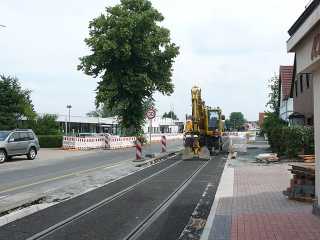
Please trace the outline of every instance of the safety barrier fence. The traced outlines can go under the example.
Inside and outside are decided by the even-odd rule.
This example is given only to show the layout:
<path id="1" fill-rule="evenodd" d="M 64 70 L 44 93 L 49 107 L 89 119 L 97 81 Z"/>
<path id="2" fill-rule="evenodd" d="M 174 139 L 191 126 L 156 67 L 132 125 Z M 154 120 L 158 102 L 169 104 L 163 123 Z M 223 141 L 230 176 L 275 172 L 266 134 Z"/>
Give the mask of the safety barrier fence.
<path id="1" fill-rule="evenodd" d="M 183 134 L 177 133 L 167 133 L 165 134 L 152 134 L 151 137 L 151 142 L 161 142 L 162 136 L 165 136 L 166 138 L 166 140 L 176 140 L 183 139 Z M 149 143 L 150 140 L 149 139 L 149 134 L 145 134 L 145 137 Z"/>
<path id="2" fill-rule="evenodd" d="M 89 150 L 92 149 L 120 149 L 122 148 L 135 147 L 136 137 L 130 137 L 110 136 L 88 137 L 82 138 L 84 137 L 63 136 L 63 149 Z M 183 134 L 165 134 L 167 140 L 179 139 L 183 139 Z M 151 138 L 151 142 L 160 142 L 163 134 L 153 134 Z M 149 140 L 149 136 L 145 137 Z"/>

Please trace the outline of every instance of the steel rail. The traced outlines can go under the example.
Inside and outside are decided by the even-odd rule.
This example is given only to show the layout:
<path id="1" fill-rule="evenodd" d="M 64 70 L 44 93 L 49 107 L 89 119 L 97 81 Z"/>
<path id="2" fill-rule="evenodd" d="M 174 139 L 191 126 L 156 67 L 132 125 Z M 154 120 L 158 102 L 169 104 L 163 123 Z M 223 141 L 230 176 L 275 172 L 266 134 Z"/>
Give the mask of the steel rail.
<path id="1" fill-rule="evenodd" d="M 126 236 L 123 240 L 135 240 L 140 237 L 143 232 L 161 215 L 180 194 L 193 180 L 198 174 L 209 162 L 210 161 L 207 161 L 195 170 L 182 184 L 177 187 L 175 191 L 168 196 L 162 203 L 158 205 L 156 209 L 147 216 L 137 227 Z"/>
<path id="2" fill-rule="evenodd" d="M 133 190 L 140 185 L 146 182 L 152 178 L 160 174 L 165 172 L 182 162 L 184 160 L 180 160 L 175 163 L 174 163 L 159 171 L 143 179 L 138 182 L 111 196 L 79 212 L 78 213 L 71 216 L 51 226 L 42 231 L 35 234 L 30 237 L 26 238 L 26 240 L 37 240 L 42 239 L 50 235 L 56 231 L 77 220 L 96 210 L 117 199 L 129 192 Z"/>

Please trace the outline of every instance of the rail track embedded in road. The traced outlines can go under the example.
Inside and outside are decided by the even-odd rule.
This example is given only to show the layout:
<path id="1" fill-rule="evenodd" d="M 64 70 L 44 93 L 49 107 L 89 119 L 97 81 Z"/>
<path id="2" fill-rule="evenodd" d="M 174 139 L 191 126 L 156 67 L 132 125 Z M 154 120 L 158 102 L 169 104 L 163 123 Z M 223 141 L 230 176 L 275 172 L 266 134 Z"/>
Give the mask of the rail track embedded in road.
<path id="1" fill-rule="evenodd" d="M 203 162 L 205 163 L 199 166 L 191 175 L 191 176 L 186 179 L 170 196 L 166 199 L 152 212 L 130 233 L 122 240 L 133 240 L 137 239 L 144 230 L 159 216 L 163 213 L 165 209 L 169 206 L 171 202 L 173 202 L 176 198 L 191 182 L 195 177 L 209 162 Z"/>
<path id="2" fill-rule="evenodd" d="M 128 187 L 125 189 L 105 199 L 85 209 L 72 216 L 65 219 L 65 220 L 61 221 L 50 227 L 26 239 L 27 240 L 36 240 L 43 239 L 47 236 L 58 230 L 79 219 L 94 211 L 103 206 L 111 202 L 120 197 L 133 190 L 138 186 L 156 176 L 167 171 L 171 168 L 177 165 L 183 161 L 181 160 L 180 160 L 153 174 Z"/>

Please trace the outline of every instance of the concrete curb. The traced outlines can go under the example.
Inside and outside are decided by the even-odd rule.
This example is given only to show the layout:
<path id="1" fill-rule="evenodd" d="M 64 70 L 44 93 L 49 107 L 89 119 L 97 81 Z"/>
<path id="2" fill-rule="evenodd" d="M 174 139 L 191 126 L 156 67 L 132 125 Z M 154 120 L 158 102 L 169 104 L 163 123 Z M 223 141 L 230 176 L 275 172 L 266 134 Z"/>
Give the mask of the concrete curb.
<path id="1" fill-rule="evenodd" d="M 230 197 L 234 196 L 233 195 L 234 175 L 234 168 L 230 167 L 229 165 L 231 161 L 232 160 L 228 158 L 223 171 L 218 188 L 216 193 L 215 198 L 213 203 L 205 226 L 202 234 L 200 240 L 209 240 L 214 239 L 211 236 L 213 224 L 218 206 L 218 204 L 221 198 Z"/>

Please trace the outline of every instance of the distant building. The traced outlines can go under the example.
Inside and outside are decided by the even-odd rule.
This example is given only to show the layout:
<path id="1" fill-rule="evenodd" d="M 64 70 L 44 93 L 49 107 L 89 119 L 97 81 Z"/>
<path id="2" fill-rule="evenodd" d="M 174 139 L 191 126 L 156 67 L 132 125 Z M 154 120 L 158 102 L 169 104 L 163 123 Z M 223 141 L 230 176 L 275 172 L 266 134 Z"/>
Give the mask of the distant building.
<path id="1" fill-rule="evenodd" d="M 104 133 L 117 134 L 119 130 L 118 123 L 118 121 L 116 117 L 103 118 L 98 117 L 76 116 L 70 116 L 70 120 L 68 115 L 58 114 L 57 117 L 57 122 L 59 123 L 61 131 L 65 134 L 66 131 L 70 133 Z"/>
<path id="2" fill-rule="evenodd" d="M 260 112 L 259 115 L 259 127 L 262 128 L 264 122 L 265 116 L 265 112 Z"/>
<path id="3" fill-rule="evenodd" d="M 67 133 L 66 132 L 74 134 L 81 133 L 109 133 L 115 135 L 121 135 L 121 131 L 117 117 L 102 118 L 98 117 L 76 116 L 70 116 L 70 121 L 68 115 L 61 114 L 57 114 L 57 122 L 59 123 L 60 129 L 63 133 Z M 150 121 L 146 119 L 143 129 L 144 133 L 150 133 L 150 130 L 152 134 L 160 133 L 179 133 L 183 131 L 184 123 L 170 118 L 155 117 L 152 121 L 152 125 L 150 128 Z"/>
<path id="4" fill-rule="evenodd" d="M 294 69 L 293 66 L 280 66 L 279 75 L 279 86 L 280 90 L 279 101 L 279 116 L 282 120 L 287 121 L 289 121 L 289 117 L 293 112 L 293 99 L 290 95 L 291 91 L 291 86 L 293 77 L 293 73 Z"/>
<path id="5" fill-rule="evenodd" d="M 295 72 L 295 76 L 292 81 L 291 96 L 293 99 L 293 107 L 294 113 L 290 117 L 294 123 L 297 123 L 303 125 L 314 125 L 314 107 L 313 102 L 314 104 L 313 87 L 313 78 L 312 73 L 302 73 L 296 74 Z"/>
<path id="6" fill-rule="evenodd" d="M 155 117 L 152 121 L 152 126 L 150 126 L 150 121 L 148 120 L 146 120 L 146 122 L 143 128 L 145 134 L 146 133 L 156 133 L 177 133 L 181 132 L 181 127 L 183 131 L 183 123 L 180 122 L 176 120 L 174 120 L 170 118 Z M 182 124 L 182 128 L 181 126 Z"/>

